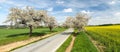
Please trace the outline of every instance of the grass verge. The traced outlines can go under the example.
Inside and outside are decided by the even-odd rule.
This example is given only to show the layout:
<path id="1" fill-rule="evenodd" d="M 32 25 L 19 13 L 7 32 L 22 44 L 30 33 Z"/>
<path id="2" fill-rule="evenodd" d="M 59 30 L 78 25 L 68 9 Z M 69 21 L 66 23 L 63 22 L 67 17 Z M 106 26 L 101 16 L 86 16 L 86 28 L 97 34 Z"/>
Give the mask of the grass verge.
<path id="1" fill-rule="evenodd" d="M 95 47 L 91 41 L 90 41 L 85 32 L 81 32 L 77 34 L 73 47 L 71 52 L 98 52 L 97 48 Z"/>

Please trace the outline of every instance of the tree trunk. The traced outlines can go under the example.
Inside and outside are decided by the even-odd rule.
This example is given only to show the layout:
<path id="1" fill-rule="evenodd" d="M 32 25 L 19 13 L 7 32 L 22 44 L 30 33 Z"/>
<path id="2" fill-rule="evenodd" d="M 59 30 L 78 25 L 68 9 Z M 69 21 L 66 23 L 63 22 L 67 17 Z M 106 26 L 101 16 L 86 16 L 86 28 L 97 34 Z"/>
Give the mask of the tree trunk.
<path id="1" fill-rule="evenodd" d="M 18 24 L 19 26 L 18 22 L 15 22 L 15 28 L 18 28 L 19 27 Z"/>
<path id="2" fill-rule="evenodd" d="M 30 25 L 29 28 L 30 30 L 29 35 L 31 38 L 32 32 L 32 25 Z"/>
<path id="3" fill-rule="evenodd" d="M 52 27 L 49 27 L 50 31 L 51 33 L 52 31 Z"/>
<path id="4" fill-rule="evenodd" d="M 13 21 L 11 21 L 10 26 L 10 28 L 13 28 Z"/>

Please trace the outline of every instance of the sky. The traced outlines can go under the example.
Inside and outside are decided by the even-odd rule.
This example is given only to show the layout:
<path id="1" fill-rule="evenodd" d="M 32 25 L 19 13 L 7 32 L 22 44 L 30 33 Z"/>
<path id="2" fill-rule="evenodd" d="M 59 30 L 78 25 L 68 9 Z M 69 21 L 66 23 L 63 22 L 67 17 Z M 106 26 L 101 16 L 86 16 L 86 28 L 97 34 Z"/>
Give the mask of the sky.
<path id="1" fill-rule="evenodd" d="M 60 23 L 64 22 L 66 18 L 66 17 L 71 16 L 75 17 L 76 13 L 81 12 L 88 13 L 91 17 L 88 23 L 90 25 L 108 24 L 111 24 L 120 23 L 120 0 L 0 0 L 0 25 L 6 25 L 9 23 L 3 23 L 7 18 L 9 11 L 9 10 L 11 7 L 15 7 L 24 8 L 26 6 L 30 6 L 37 10 L 47 10 L 49 15 L 54 16 L 55 16 L 57 21 Z"/>

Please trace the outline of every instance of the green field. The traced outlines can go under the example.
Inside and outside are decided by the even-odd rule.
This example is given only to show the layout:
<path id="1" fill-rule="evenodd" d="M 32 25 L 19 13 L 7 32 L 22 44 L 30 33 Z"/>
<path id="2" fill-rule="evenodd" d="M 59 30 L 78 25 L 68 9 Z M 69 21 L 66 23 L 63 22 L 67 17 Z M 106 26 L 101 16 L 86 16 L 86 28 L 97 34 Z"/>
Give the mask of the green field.
<path id="1" fill-rule="evenodd" d="M 31 37 L 29 37 L 28 33 L 29 35 L 29 29 L 25 28 L 27 29 L 5 29 L 1 28 L 0 31 L 0 46 L 3 45 L 14 42 L 24 40 L 31 38 Z M 50 32 L 49 28 L 36 28 L 38 29 L 33 29 L 32 37 L 38 36 L 43 36 L 43 35 L 51 33 L 65 30 L 64 28 L 57 28 L 53 29 L 53 32 Z"/>
<path id="2" fill-rule="evenodd" d="M 95 40 L 99 42 L 105 47 L 104 50 L 106 52 L 119 52 L 120 50 L 120 26 L 118 25 L 114 25 L 116 26 L 98 26 L 94 27 L 96 26 L 92 27 L 87 27 L 86 29 L 88 34 Z"/>

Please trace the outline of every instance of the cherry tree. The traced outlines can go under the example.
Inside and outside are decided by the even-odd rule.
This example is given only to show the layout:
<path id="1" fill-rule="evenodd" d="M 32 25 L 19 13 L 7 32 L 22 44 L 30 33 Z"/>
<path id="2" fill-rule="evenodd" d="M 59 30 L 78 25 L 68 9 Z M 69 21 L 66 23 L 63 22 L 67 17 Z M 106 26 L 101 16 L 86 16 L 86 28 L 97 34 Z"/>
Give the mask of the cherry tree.
<path id="1" fill-rule="evenodd" d="M 50 30 L 51 32 L 53 28 L 57 26 L 57 20 L 56 22 L 55 17 L 51 16 L 50 15 L 48 19 L 47 17 L 47 25 Z"/>
<path id="2" fill-rule="evenodd" d="M 18 23 L 16 24 L 23 24 L 29 27 L 30 31 L 29 34 L 31 37 L 32 33 L 33 27 L 38 26 L 39 26 L 40 23 L 45 22 L 47 21 L 45 20 L 47 17 L 47 11 L 43 10 L 35 10 L 31 7 L 28 7 L 28 6 L 24 9 L 12 8 L 12 12 L 9 14 L 12 14 L 7 16 L 9 17 L 8 20 L 5 22 L 9 22 L 15 20 L 13 21 Z"/>
<path id="3" fill-rule="evenodd" d="M 13 29 L 13 24 L 14 26 L 14 28 L 18 26 L 18 22 L 17 21 L 19 17 L 17 14 L 20 12 L 20 9 L 16 7 L 15 8 L 11 8 L 6 21 L 3 23 L 7 23 L 10 22 L 11 29 L 12 27 Z"/>
<path id="4" fill-rule="evenodd" d="M 74 28 L 78 30 L 78 32 L 83 31 L 85 26 L 86 26 L 90 17 L 87 13 L 81 13 L 83 12 L 79 13 L 75 16 L 75 17 L 73 21 L 74 27 Z"/>
<path id="5" fill-rule="evenodd" d="M 73 26 L 73 22 L 72 24 L 73 20 L 73 17 L 69 16 L 69 18 L 68 16 L 63 24 L 64 27 L 69 28 Z"/>

